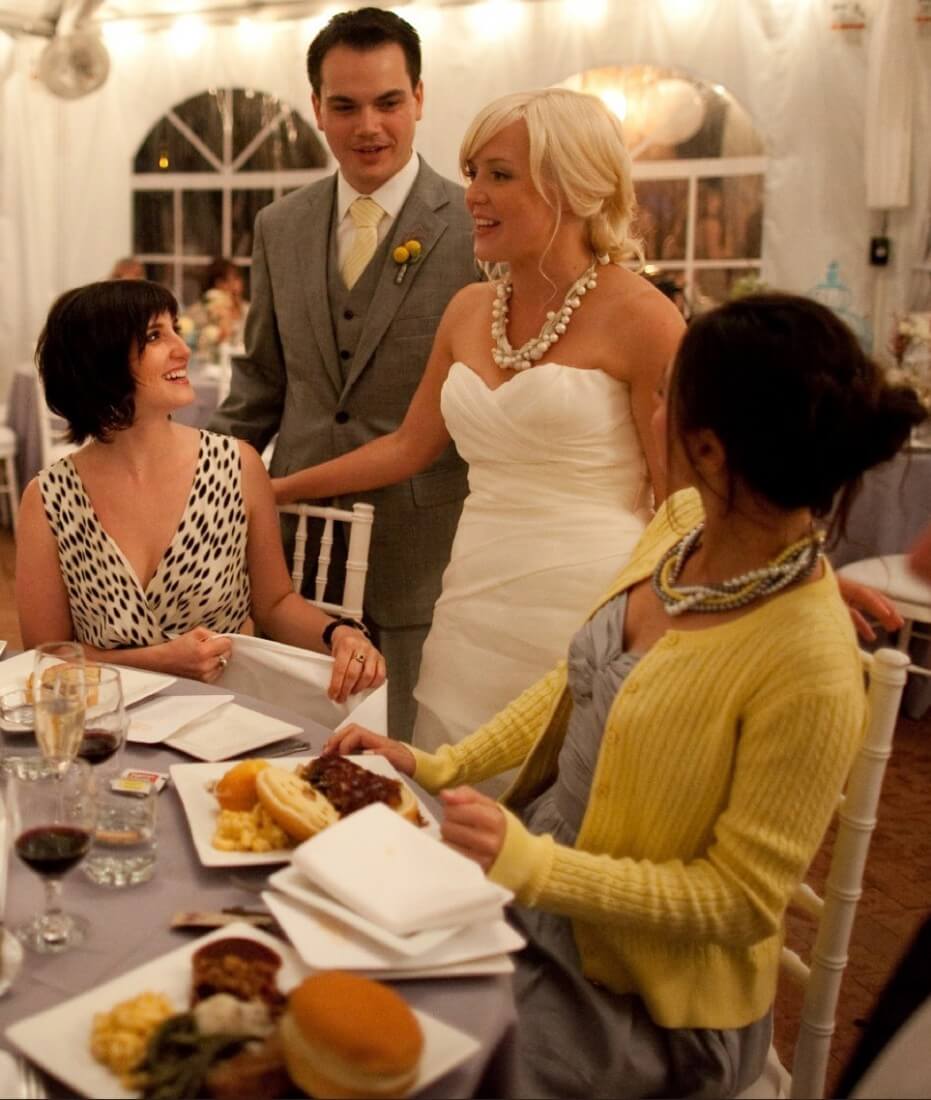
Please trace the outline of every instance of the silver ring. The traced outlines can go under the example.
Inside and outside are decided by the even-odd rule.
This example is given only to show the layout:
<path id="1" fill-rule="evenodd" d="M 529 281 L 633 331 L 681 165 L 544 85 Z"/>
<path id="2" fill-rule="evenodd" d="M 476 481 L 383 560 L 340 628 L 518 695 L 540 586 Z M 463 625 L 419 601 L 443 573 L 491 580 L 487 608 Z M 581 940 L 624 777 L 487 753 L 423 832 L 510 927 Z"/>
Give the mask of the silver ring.
<path id="1" fill-rule="evenodd" d="M 226 668 L 229 662 L 229 657 L 225 655 L 220 655 L 218 658 L 218 665 L 221 670 Z"/>
<path id="2" fill-rule="evenodd" d="M 355 653 L 353 659 L 359 662 L 364 664 L 366 659 L 363 653 Z"/>

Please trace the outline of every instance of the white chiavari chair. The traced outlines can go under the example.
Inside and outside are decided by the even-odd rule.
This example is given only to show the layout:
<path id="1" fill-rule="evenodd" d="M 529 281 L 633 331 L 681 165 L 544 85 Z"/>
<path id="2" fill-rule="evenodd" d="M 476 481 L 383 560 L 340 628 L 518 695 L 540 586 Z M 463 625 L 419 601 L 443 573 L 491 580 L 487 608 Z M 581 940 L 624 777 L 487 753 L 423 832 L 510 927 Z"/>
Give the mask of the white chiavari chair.
<path id="1" fill-rule="evenodd" d="M 804 998 L 790 1077 L 771 1048 L 763 1075 L 740 1095 L 741 1100 L 775 1100 L 791 1096 L 792 1100 L 818 1100 L 822 1097 L 840 991 L 857 904 L 862 893 L 862 882 L 887 762 L 891 754 L 895 725 L 908 671 L 908 659 L 901 651 L 885 648 L 863 656 L 869 680 L 869 716 L 866 734 L 853 764 L 837 813 L 838 824 L 823 899 L 805 883 L 798 888 L 791 903 L 817 920 L 817 932 L 809 963 L 805 963 L 797 953 L 784 946 L 781 959 L 783 974 L 803 986 Z"/>
<path id="2" fill-rule="evenodd" d="M 313 518 L 322 520 L 324 525 L 320 543 L 312 602 L 329 613 L 362 620 L 363 602 L 374 513 L 374 506 L 364 503 L 354 503 L 351 510 L 332 507 L 302 504 L 280 505 L 278 513 L 297 516 L 291 574 L 294 590 L 300 593 L 304 576 L 308 520 Z M 334 535 L 334 525 L 337 521 L 350 524 L 342 601 L 337 604 L 324 601 L 324 595 L 327 585 Z"/>

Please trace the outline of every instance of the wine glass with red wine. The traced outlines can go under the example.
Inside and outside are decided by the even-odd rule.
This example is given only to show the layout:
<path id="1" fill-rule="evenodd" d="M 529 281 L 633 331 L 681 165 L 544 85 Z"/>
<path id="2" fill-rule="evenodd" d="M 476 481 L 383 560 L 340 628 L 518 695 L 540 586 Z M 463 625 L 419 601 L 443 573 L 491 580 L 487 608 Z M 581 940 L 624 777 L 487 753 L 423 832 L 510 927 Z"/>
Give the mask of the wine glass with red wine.
<path id="1" fill-rule="evenodd" d="M 84 692 L 85 712 L 84 731 L 77 750 L 77 756 L 94 766 L 103 764 L 116 757 L 125 743 L 129 720 L 125 709 L 121 678 L 118 670 L 110 666 L 87 664 L 84 670 Z"/>
<path id="2" fill-rule="evenodd" d="M 14 851 L 23 863 L 42 877 L 45 888 L 45 910 L 14 930 L 18 938 L 28 947 L 43 954 L 60 952 L 83 942 L 89 925 L 85 919 L 62 911 L 60 902 L 63 876 L 80 863 L 91 848 L 96 817 L 96 804 L 92 769 L 85 761 L 76 760 L 63 764 L 36 757 L 24 762 L 6 779 Z"/>

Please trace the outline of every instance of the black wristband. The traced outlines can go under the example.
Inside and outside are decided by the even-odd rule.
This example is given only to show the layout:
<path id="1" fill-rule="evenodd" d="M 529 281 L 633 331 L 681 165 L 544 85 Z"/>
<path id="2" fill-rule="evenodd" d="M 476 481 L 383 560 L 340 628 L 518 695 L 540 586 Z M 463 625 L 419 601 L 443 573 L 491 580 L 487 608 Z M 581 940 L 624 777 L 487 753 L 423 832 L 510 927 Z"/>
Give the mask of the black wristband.
<path id="1" fill-rule="evenodd" d="M 357 630 L 364 634 L 365 637 L 370 639 L 371 635 L 364 623 L 349 617 L 340 617 L 333 620 L 323 629 L 321 638 L 324 646 L 328 651 L 332 651 L 332 636 L 335 630 L 341 626 L 347 626 Z"/>

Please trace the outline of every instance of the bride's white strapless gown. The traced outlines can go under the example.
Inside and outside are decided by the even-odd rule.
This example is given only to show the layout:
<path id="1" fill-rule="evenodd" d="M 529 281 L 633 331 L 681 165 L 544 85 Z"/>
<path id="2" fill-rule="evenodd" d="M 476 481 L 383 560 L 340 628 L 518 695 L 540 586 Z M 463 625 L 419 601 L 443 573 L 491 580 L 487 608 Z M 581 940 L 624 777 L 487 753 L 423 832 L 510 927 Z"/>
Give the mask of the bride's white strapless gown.
<path id="1" fill-rule="evenodd" d="M 632 416 L 628 386 L 599 371 L 548 363 L 521 372 L 493 391 L 467 364 L 453 363 L 442 391 L 441 406 L 446 425 L 469 470 L 469 487 L 424 652 L 415 697 L 419 705 L 412 741 L 427 752 L 467 736 L 553 667 L 565 654 L 573 634 L 626 561 L 650 515 L 647 468 Z"/>

